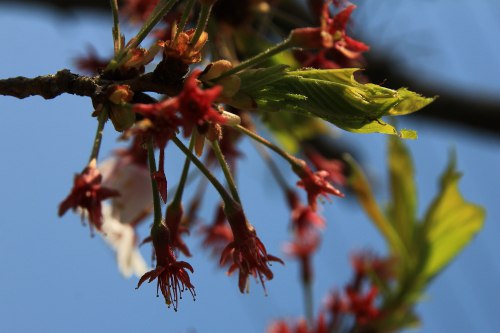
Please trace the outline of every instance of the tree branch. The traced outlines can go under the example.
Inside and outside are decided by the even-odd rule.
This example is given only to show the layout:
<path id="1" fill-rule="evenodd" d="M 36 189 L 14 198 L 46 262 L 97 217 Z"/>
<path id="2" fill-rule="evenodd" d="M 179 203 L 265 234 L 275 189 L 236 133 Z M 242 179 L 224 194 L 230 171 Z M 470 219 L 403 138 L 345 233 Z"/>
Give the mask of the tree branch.
<path id="1" fill-rule="evenodd" d="M 39 76 L 34 78 L 19 77 L 4 79 L 0 80 L 0 95 L 12 96 L 21 99 L 31 96 L 37 95 L 47 99 L 52 99 L 64 93 L 74 94 L 74 95 L 94 97 L 103 91 L 101 86 L 97 77 L 87 77 L 71 73 L 69 70 L 65 69 L 58 72 L 54 75 Z"/>
<path id="2" fill-rule="evenodd" d="M 454 124 L 476 130 L 481 133 L 500 135 L 500 127 L 496 124 L 500 123 L 500 101 L 486 101 L 466 96 L 447 90 L 443 87 L 436 89 L 429 89 L 427 84 L 423 82 L 419 83 L 415 77 L 394 69 L 398 61 L 389 55 L 384 59 L 367 57 L 367 73 L 374 82 L 385 82 L 384 86 L 398 88 L 402 86 L 407 87 L 426 96 L 439 95 L 439 98 L 421 111 L 415 113 L 415 117 L 422 119 L 440 120 L 448 124 Z M 22 4 L 27 4 L 51 6 L 63 10 L 71 10 L 84 7 L 98 11 L 109 10 L 109 5 L 107 1 L 97 0 L 25 0 Z M 154 91 L 161 90 L 160 87 L 154 85 L 153 81 L 142 78 L 142 87 L 151 84 L 150 90 L 141 91 Z M 0 0 L 0 4 L 13 3 L 13 0 Z M 7 88 L 0 88 L 1 92 Z"/>
<path id="3" fill-rule="evenodd" d="M 71 73 L 69 69 L 64 69 L 53 75 L 40 76 L 33 78 L 19 77 L 4 79 L 0 79 L 0 95 L 15 97 L 21 99 L 31 96 L 40 96 L 46 99 L 52 99 L 64 93 L 95 98 L 102 94 L 108 86 L 115 84 L 129 85 L 131 90 L 135 92 L 153 92 L 170 95 L 176 95 L 180 90 L 180 86 L 169 86 L 155 82 L 153 73 L 149 73 L 130 80 L 119 81 L 103 80 L 99 76 L 91 77 Z"/>

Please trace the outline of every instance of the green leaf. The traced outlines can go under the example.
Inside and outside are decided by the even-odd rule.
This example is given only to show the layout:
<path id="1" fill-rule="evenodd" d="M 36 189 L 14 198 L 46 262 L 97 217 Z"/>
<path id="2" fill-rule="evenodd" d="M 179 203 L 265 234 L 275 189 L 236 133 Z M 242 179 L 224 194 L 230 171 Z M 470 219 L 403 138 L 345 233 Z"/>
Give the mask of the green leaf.
<path id="1" fill-rule="evenodd" d="M 295 112 L 304 115 L 320 117 L 341 128 L 352 132 L 363 133 L 381 133 L 397 135 L 403 138 L 416 138 L 416 132 L 409 130 L 399 132 L 392 126 L 382 121 L 381 117 L 388 115 L 399 115 L 411 113 L 430 103 L 433 99 L 423 97 L 406 89 L 393 90 L 373 84 L 362 84 L 356 81 L 353 74 L 358 69 L 318 70 L 313 69 L 296 71 L 289 71 L 275 66 L 267 69 L 249 70 L 239 74 L 242 82 L 240 91 L 253 99 L 260 110 L 269 111 Z"/>
<path id="2" fill-rule="evenodd" d="M 483 208 L 464 200 L 458 188 L 458 184 L 461 174 L 455 170 L 455 158 L 453 154 L 451 158 L 448 166 L 441 178 L 440 192 L 431 205 L 422 226 L 424 232 L 429 242 L 430 250 L 427 265 L 424 272 L 424 276 L 428 279 L 432 279 L 437 274 L 470 242 L 475 235 L 483 227 L 485 216 L 485 212 Z"/>
<path id="3" fill-rule="evenodd" d="M 400 103 L 390 110 L 389 115 L 404 115 L 413 112 L 422 108 L 426 106 L 436 99 L 437 97 L 428 98 L 420 96 L 415 93 L 410 91 L 405 88 L 401 88 L 397 90 L 401 101 Z"/>
<path id="4" fill-rule="evenodd" d="M 391 251 L 394 256 L 399 258 L 400 256 L 407 257 L 407 254 L 404 248 L 404 246 L 395 229 L 387 219 L 380 208 L 374 196 L 370 185 L 361 168 L 349 154 L 344 155 L 344 159 L 348 164 L 351 172 L 348 180 L 350 186 L 356 195 L 364 210 L 370 218 L 374 225 L 385 238 L 391 249 Z"/>
<path id="5" fill-rule="evenodd" d="M 414 237 L 414 230 L 417 218 L 416 216 L 417 202 L 417 192 L 414 180 L 414 169 L 412 160 L 407 148 L 403 141 L 396 137 L 391 137 L 388 141 L 388 160 L 391 194 L 391 200 L 388 211 L 391 221 L 402 240 L 407 244 L 411 244 Z"/>

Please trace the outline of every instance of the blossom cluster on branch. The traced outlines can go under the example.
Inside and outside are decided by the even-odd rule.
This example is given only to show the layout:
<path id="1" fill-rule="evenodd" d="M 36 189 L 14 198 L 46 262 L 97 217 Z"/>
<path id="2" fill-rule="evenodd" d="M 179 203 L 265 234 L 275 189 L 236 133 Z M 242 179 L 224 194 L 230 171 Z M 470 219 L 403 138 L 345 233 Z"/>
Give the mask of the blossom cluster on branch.
<path id="1" fill-rule="evenodd" d="M 290 212 L 292 240 L 285 245 L 285 253 L 300 264 L 300 282 L 304 289 L 305 317 L 294 324 L 282 320 L 270 326 L 269 332 L 386 332 L 398 330 L 414 323 L 415 297 L 453 256 L 443 258 L 432 252 L 435 244 L 445 241 L 433 232 L 441 222 L 441 215 L 432 215 L 439 203 L 430 210 L 430 222 L 419 223 L 409 202 L 413 201 L 412 172 L 393 171 L 393 188 L 409 198 L 395 198 L 391 212 L 386 216 L 381 212 L 361 171 L 353 159 L 330 159 L 305 142 L 317 135 L 331 135 L 331 124 L 350 132 L 390 134 L 390 159 L 411 166 L 411 160 L 400 138 L 416 139 L 416 131 L 398 129 L 381 119 L 385 116 L 400 116 L 417 111 L 433 101 L 406 89 L 392 90 L 369 82 L 369 78 L 357 73 L 369 46 L 351 37 L 349 27 L 356 6 L 347 1 L 309 0 L 307 17 L 287 4 L 296 1 L 230 0 L 126 0 L 120 10 L 117 0 L 110 0 L 113 17 L 113 56 L 102 58 L 92 49 L 77 61 L 77 67 L 93 76 L 73 74 L 67 70 L 34 79 L 18 78 L 0 80 L 0 94 L 23 98 L 34 94 L 51 99 L 65 92 L 90 97 L 97 126 L 88 162 L 74 178 L 73 187 L 59 205 L 60 217 L 73 208 L 116 250 L 120 272 L 127 276 L 139 275 L 138 288 L 145 282 L 155 282 L 167 305 L 177 311 L 182 294 L 187 291 L 195 298 L 195 269 L 187 260 L 195 254 L 185 242 L 186 235 L 201 234 L 204 247 L 211 252 L 229 275 L 238 272 L 238 288 L 241 293 L 249 292 L 251 278 L 256 279 L 267 292 L 266 282 L 273 279 L 272 262 L 283 263 L 283 259 L 268 252 L 255 227 L 247 217 L 247 203 L 243 202 L 234 176 L 244 154 L 239 147 L 244 137 L 254 141 L 262 157 L 283 193 Z M 341 188 L 351 188 L 388 243 L 389 252 L 385 258 L 366 253 L 353 258 L 354 278 L 341 292 L 332 292 L 324 308 L 315 316 L 312 295 L 314 276 L 313 257 L 319 248 L 327 221 L 320 213 L 318 202 L 345 197 Z M 100 161 L 99 154 L 104 128 L 109 122 L 129 147 L 116 151 L 111 159 Z M 199 227 L 197 216 L 208 183 L 219 194 L 212 223 Z M 149 234 L 142 243 L 151 243 L 155 267 L 149 271 L 138 249 L 141 240 L 136 228 L 152 216 L 153 222 Z M 166 163 L 176 163 L 166 156 L 167 145 L 175 145 L 183 154 L 181 178 L 172 180 L 165 170 Z M 184 192 L 191 174 L 200 176 L 198 189 L 190 202 L 185 201 Z M 474 206 L 477 217 L 471 232 L 461 239 L 456 254 L 482 225 L 482 211 Z M 120 21 L 141 27 L 128 42 L 121 33 Z M 455 170 L 451 166 L 443 184 L 443 196 L 456 186 Z M 287 163 L 297 178 L 290 182 L 275 162 L 275 155 Z M 223 180 L 215 175 L 222 170 Z M 461 206 L 473 205 L 462 200 Z"/>

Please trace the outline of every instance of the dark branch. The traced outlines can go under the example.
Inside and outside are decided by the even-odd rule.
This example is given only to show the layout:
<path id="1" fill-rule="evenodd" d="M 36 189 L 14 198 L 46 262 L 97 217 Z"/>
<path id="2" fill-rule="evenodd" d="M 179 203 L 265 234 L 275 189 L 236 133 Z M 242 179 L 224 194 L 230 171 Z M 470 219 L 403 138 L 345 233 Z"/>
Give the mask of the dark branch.
<path id="1" fill-rule="evenodd" d="M 69 70 L 65 69 L 58 72 L 54 75 L 39 76 L 34 78 L 18 77 L 0 80 L 0 95 L 11 96 L 22 99 L 31 96 L 37 95 L 47 99 L 52 99 L 64 93 L 74 94 L 74 95 L 94 97 L 102 92 L 102 87 L 99 83 L 99 79 L 95 77 L 89 77 L 72 74 Z"/>
<path id="2" fill-rule="evenodd" d="M 415 113 L 415 117 L 435 119 L 441 120 L 447 124 L 455 124 L 476 130 L 485 133 L 500 135 L 500 127 L 496 124 L 500 124 L 500 102 L 496 101 L 482 101 L 479 99 L 457 94 L 443 88 L 437 89 L 429 89 L 426 84 L 417 82 L 416 78 L 394 69 L 398 59 L 389 58 L 387 59 L 377 59 L 369 58 L 367 65 L 369 75 L 374 83 L 386 82 L 385 86 L 389 87 L 398 88 L 402 86 L 410 88 L 415 91 L 427 96 L 439 95 L 441 97 L 421 111 Z M 63 0 L 26 0 L 22 3 L 50 6 L 65 10 L 72 10 L 83 7 L 100 11 L 109 11 L 109 5 L 107 1 L 97 0 L 75 0 L 71 1 Z M 141 84 L 146 85 L 150 84 L 154 85 L 151 80 L 146 80 Z M 14 2 L 11 0 L 0 0 L 0 4 Z M 152 91 L 162 90 L 159 87 L 150 87 Z"/>
<path id="3" fill-rule="evenodd" d="M 51 99 L 65 93 L 81 96 L 85 96 L 95 98 L 105 92 L 108 86 L 115 84 L 129 85 L 134 92 L 153 92 L 170 95 L 176 95 L 180 90 L 180 86 L 169 86 L 155 82 L 153 74 L 151 73 L 140 76 L 134 79 L 122 81 L 114 81 L 101 79 L 99 76 L 94 77 L 90 77 L 71 73 L 67 68 L 58 72 L 54 75 L 39 76 L 34 78 L 18 77 L 0 80 L 0 95 L 10 96 L 22 99 L 31 96 L 40 96 L 46 99 Z"/>

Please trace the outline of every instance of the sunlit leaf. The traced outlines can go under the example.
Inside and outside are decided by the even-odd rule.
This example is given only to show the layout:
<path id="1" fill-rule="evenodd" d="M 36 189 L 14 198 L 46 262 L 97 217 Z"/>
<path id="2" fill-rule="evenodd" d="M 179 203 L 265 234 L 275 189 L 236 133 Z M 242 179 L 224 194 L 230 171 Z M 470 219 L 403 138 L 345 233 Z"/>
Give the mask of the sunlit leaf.
<path id="1" fill-rule="evenodd" d="M 483 225 L 485 217 L 485 212 L 483 208 L 469 202 L 465 201 L 458 189 L 458 184 L 461 174 L 455 170 L 455 158 L 452 157 L 446 170 L 441 178 L 440 192 L 433 202 L 426 216 L 422 227 L 427 237 L 430 247 L 430 251 L 427 265 L 424 272 L 425 276 L 430 279 L 438 273 L 468 244 Z"/>
<path id="2" fill-rule="evenodd" d="M 240 91 L 249 96 L 254 100 L 258 109 L 266 111 L 283 112 L 294 112 L 304 115 L 320 117 L 341 128 L 352 132 L 363 133 L 381 133 L 397 135 L 403 138 L 416 138 L 416 132 L 409 130 L 399 132 L 391 125 L 384 122 L 380 118 L 386 115 L 399 115 L 414 112 L 431 102 L 433 98 L 425 98 L 406 89 L 394 90 L 386 88 L 373 84 L 361 84 L 355 80 L 353 74 L 358 69 L 318 70 L 314 69 L 295 71 L 287 71 L 276 66 L 269 69 L 249 70 L 239 74 L 242 82 Z"/>
<path id="3" fill-rule="evenodd" d="M 408 244 L 412 242 L 416 220 L 417 198 L 417 194 L 414 179 L 414 169 L 412 160 L 407 148 L 402 140 L 392 136 L 388 141 L 388 160 L 391 194 L 391 201 L 389 206 L 389 210 L 390 219 L 401 238 Z"/>

